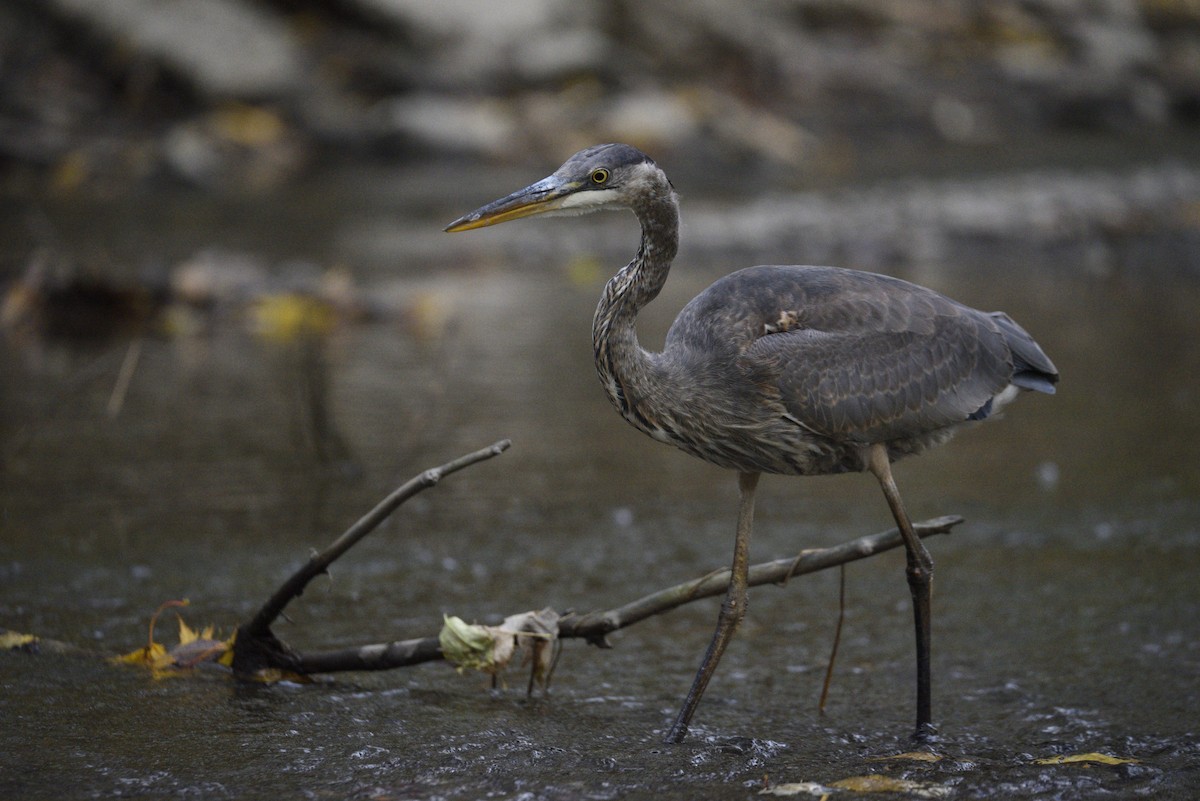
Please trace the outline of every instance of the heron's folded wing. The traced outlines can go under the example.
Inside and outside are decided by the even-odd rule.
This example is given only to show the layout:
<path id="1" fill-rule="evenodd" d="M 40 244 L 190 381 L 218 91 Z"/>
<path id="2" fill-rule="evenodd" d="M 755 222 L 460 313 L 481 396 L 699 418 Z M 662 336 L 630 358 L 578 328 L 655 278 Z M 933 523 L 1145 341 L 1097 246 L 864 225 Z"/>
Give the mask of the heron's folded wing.
<path id="1" fill-rule="evenodd" d="M 983 314 L 965 308 L 916 320 L 913 325 L 882 330 L 801 328 L 759 337 L 746 352 L 744 357 L 773 373 L 786 411 L 803 425 L 823 435 L 868 441 L 886 441 L 924 434 L 985 415 L 992 398 L 1010 384 L 1014 367 L 1003 337 Z"/>

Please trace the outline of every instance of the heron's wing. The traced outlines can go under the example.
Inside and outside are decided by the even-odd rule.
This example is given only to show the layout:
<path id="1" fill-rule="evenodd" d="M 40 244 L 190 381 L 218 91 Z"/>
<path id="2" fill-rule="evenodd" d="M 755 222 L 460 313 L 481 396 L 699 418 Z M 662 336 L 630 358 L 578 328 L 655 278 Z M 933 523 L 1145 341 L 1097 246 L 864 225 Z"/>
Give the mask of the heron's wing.
<path id="1" fill-rule="evenodd" d="M 988 415 L 992 399 L 1013 381 L 1013 355 L 997 323 L 990 316 L 915 285 L 856 274 L 847 279 L 847 291 L 825 294 L 820 304 L 811 304 L 791 315 L 785 295 L 775 326 L 769 322 L 743 352 L 744 365 L 775 382 L 787 413 L 806 428 L 830 436 L 879 441 L 915 436 Z"/>

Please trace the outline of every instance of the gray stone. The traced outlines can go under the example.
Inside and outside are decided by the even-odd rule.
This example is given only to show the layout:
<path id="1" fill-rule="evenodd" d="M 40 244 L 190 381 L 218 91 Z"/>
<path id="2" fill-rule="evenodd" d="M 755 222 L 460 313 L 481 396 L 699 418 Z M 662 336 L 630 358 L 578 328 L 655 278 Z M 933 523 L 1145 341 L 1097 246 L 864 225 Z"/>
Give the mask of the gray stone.
<path id="1" fill-rule="evenodd" d="M 276 96 L 294 90 L 301 76 L 301 53 L 282 21 L 258 7 L 229 0 L 49 0 L 61 13 L 79 20 L 139 54 L 159 60 L 182 75 L 204 93 L 215 96 L 256 97 Z"/>

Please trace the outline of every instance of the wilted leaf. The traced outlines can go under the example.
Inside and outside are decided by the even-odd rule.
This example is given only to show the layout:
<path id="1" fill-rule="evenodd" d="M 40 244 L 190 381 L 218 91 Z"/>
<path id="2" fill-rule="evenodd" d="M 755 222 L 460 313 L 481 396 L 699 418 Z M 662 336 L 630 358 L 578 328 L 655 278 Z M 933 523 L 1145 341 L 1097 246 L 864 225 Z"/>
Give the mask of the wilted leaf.
<path id="1" fill-rule="evenodd" d="M 185 599 L 164 602 L 151 617 L 147 645 L 132 652 L 113 658 L 113 662 L 120 664 L 133 664 L 149 668 L 157 678 L 175 674 L 174 668 L 190 668 L 208 661 L 229 665 L 233 655 L 232 649 L 236 638 L 236 633 L 226 640 L 213 639 L 213 626 L 207 626 L 199 634 L 178 617 L 180 643 L 170 650 L 154 640 L 154 629 L 159 615 L 165 608 L 187 606 L 189 602 Z"/>
<path id="2" fill-rule="evenodd" d="M 467 624 L 459 616 L 444 616 L 444 625 L 439 634 L 439 642 L 444 658 L 461 671 L 467 668 L 489 670 L 493 664 L 491 655 L 494 638 L 493 629 L 475 624 Z"/>
<path id="3" fill-rule="evenodd" d="M 525 647 L 529 650 L 529 656 L 525 663 L 531 665 L 531 680 L 544 687 L 548 680 L 553 664 L 558 631 L 557 626 L 559 616 L 553 609 L 545 608 L 537 612 L 531 611 L 507 617 L 499 629 L 516 635 L 512 638 L 517 648 Z"/>
<path id="4" fill-rule="evenodd" d="M 0 650 L 14 650 L 29 649 L 36 645 L 38 638 L 33 635 L 9 631 L 0 631 Z"/>
<path id="5" fill-rule="evenodd" d="M 915 798 L 936 799 L 948 797 L 952 789 L 943 785 L 899 779 L 877 774 L 861 776 L 850 777 L 832 783 L 832 787 L 839 789 L 862 793 L 903 793 Z"/>
<path id="6" fill-rule="evenodd" d="M 1035 764 L 1043 765 L 1062 764 L 1089 763 L 1112 765 L 1129 764 L 1138 764 L 1140 760 L 1129 758 L 1122 758 L 1095 752 L 1082 754 L 1063 755 L 1035 760 Z"/>
<path id="7" fill-rule="evenodd" d="M 178 620 L 179 628 L 179 644 L 169 651 L 173 667 L 190 668 L 207 661 L 218 661 L 232 647 L 232 641 L 223 641 L 214 639 L 213 626 L 209 625 L 198 633 L 189 627 L 180 616 Z"/>
<path id="8" fill-rule="evenodd" d="M 155 671 L 165 670 L 170 665 L 172 660 L 165 647 L 157 642 L 150 642 L 149 644 L 132 652 L 112 658 L 113 662 L 121 664 L 131 664 L 143 666 Z"/>
<path id="9" fill-rule="evenodd" d="M 166 651 L 165 647 L 154 641 L 154 630 L 159 616 L 166 608 L 187 606 L 189 602 L 185 599 L 167 601 L 160 605 L 151 617 L 148 636 L 147 645 L 130 653 L 116 657 L 112 661 L 119 663 L 142 665 L 156 671 L 162 670 L 170 665 L 170 658 Z"/>
<path id="10" fill-rule="evenodd" d="M 758 795 L 788 796 L 809 795 L 817 797 L 822 797 L 837 791 L 835 789 L 813 782 L 799 782 L 795 783 L 783 783 L 774 785 L 759 791 Z"/>
<path id="11" fill-rule="evenodd" d="M 444 616 L 444 624 L 439 636 L 439 642 L 445 659 L 456 666 L 460 672 L 468 668 L 496 675 L 508 665 L 518 647 L 529 646 L 535 679 L 543 681 L 552 661 L 552 650 L 548 646 L 556 637 L 558 615 L 547 608 L 540 612 L 528 612 L 510 616 L 498 627 L 468 624 L 456 616 Z"/>
<path id="12" fill-rule="evenodd" d="M 227 648 L 217 661 L 222 666 L 232 668 L 235 655 L 235 648 L 237 637 L 237 631 L 236 628 L 226 641 Z"/>
<path id="13" fill-rule="evenodd" d="M 336 315 L 330 305 L 316 298 L 294 293 L 266 295 L 254 305 L 253 314 L 255 330 L 266 339 L 287 342 L 302 336 L 319 335 L 327 333 L 332 329 L 336 321 Z"/>
<path id="14" fill-rule="evenodd" d="M 207 627 L 199 633 L 189 627 L 181 617 L 177 615 L 177 620 L 179 628 L 179 645 L 186 645 L 201 639 L 211 639 L 213 635 L 213 628 L 211 625 Z"/>
<path id="15" fill-rule="evenodd" d="M 92 170 L 91 164 L 88 157 L 83 151 L 73 150 L 65 155 L 55 167 L 51 177 L 51 183 L 54 189 L 61 193 L 69 193 L 79 188 L 88 178 Z"/>
<path id="16" fill-rule="evenodd" d="M 270 109 L 244 104 L 228 104 L 215 110 L 210 117 L 214 131 L 219 137 L 235 144 L 250 147 L 259 147 L 276 143 L 281 139 L 286 131 L 286 125 L 281 117 Z"/>

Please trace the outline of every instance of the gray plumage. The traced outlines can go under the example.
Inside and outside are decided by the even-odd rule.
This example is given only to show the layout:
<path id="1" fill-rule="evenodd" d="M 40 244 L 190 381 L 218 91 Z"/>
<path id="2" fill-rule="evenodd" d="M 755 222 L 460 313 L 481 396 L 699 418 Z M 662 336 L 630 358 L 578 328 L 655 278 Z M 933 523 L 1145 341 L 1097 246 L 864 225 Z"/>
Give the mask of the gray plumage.
<path id="1" fill-rule="evenodd" d="M 685 306 L 668 331 L 662 352 L 649 352 L 640 345 L 635 328 L 637 313 L 661 292 L 679 245 L 678 201 L 670 181 L 652 159 L 629 145 L 609 144 L 581 150 L 548 177 L 457 220 L 447 231 L 467 230 L 536 214 L 574 214 L 606 208 L 631 208 L 642 226 L 638 254 L 606 284 L 593 320 L 594 362 L 609 399 L 626 420 L 651 436 L 716 465 L 738 471 L 741 503 L 728 591 L 712 641 L 667 741 L 680 741 L 725 648 L 745 613 L 748 558 L 756 484 L 761 473 L 812 475 L 868 470 L 877 477 L 904 540 L 917 644 L 917 733 L 931 731 L 930 647 L 932 559 L 914 531 L 891 474 L 890 462 L 945 441 L 962 425 L 987 418 L 1022 389 L 1054 394 L 1059 372 L 1034 340 L 1003 312 L 983 313 L 921 286 L 887 276 L 832 267 L 759 265 L 722 277 Z"/>
<path id="2" fill-rule="evenodd" d="M 593 337 L 597 368 L 612 403 L 634 427 L 719 466 L 742 471 L 811 475 L 864 470 L 868 445 L 884 442 L 892 459 L 915 454 L 948 438 L 959 425 L 986 417 L 1011 396 L 1010 386 L 1053 393 L 1058 372 L 1030 336 L 1005 314 L 979 312 L 915 284 L 881 275 L 831 267 L 763 266 L 744 269 L 718 280 L 684 307 L 669 330 L 662 353 L 641 349 L 633 326 L 637 312 L 660 292 L 678 244 L 677 201 L 668 179 L 648 158 L 627 146 L 592 148 L 573 157 L 559 172 L 586 174 L 596 164 L 628 165 L 625 193 L 644 228 L 638 255 L 607 284 L 594 318 Z M 612 184 L 623 173 L 613 166 Z"/>

